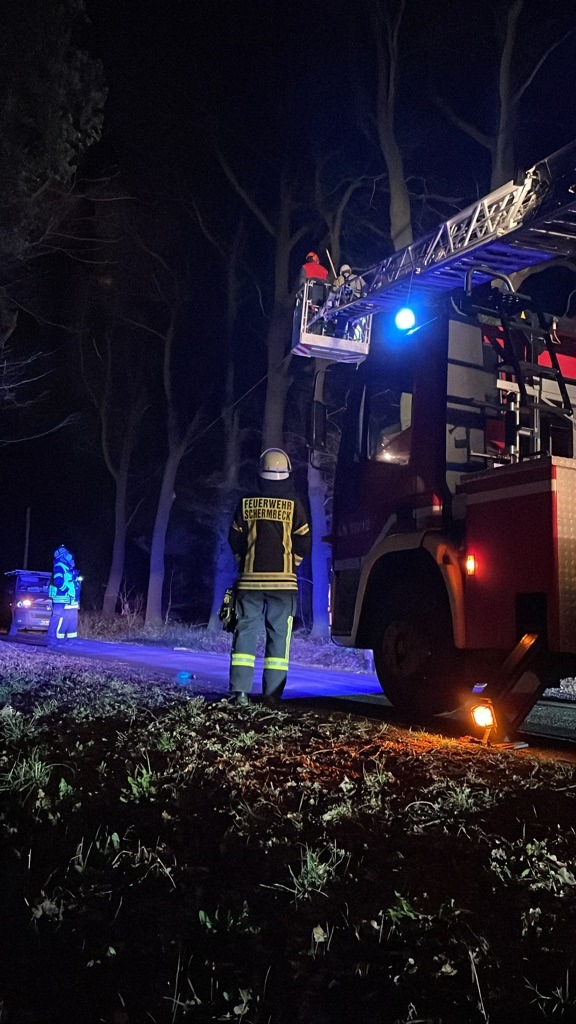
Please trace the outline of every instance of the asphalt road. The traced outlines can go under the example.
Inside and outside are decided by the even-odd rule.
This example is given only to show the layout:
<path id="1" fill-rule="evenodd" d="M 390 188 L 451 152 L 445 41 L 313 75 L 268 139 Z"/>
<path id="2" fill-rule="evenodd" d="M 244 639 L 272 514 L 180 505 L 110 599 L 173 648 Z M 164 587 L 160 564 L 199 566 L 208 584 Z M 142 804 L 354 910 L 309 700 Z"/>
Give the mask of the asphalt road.
<path id="1" fill-rule="evenodd" d="M 191 691 L 199 693 L 205 692 L 212 696 L 221 691 L 224 697 L 228 689 L 228 655 L 152 646 L 78 639 L 53 652 L 53 656 L 70 655 L 128 665 L 174 679 L 179 672 L 189 672 L 191 676 L 188 686 Z M 403 724 L 384 696 L 374 674 L 337 671 L 331 668 L 313 667 L 291 664 L 285 699 L 311 699 L 327 701 L 334 706 L 351 709 L 361 703 L 366 712 Z M 541 701 L 535 707 L 522 726 L 521 732 L 526 739 L 549 738 L 576 744 L 576 704 Z M 14 639 L 3 634 L 0 639 L 8 643 L 39 649 L 45 648 L 45 639 L 33 634 L 20 634 Z M 263 659 L 256 659 L 256 665 L 254 693 L 259 693 Z M 431 729 L 436 725 L 443 732 L 447 720 L 434 719 L 429 724 Z M 459 716 L 450 716 L 457 730 Z"/>

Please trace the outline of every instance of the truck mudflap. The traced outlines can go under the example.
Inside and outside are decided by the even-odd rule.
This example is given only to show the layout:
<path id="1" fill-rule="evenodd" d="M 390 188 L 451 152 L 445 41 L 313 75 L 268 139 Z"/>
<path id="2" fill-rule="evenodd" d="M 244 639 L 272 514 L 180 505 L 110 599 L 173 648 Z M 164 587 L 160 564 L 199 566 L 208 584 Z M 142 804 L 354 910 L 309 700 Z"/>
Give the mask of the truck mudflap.
<path id="1" fill-rule="evenodd" d="M 491 745 L 509 742 L 539 699 L 549 684 L 546 673 L 541 670 L 542 657 L 544 653 L 545 645 L 537 633 L 530 633 L 524 635 L 502 665 L 492 681 L 483 688 L 480 694 L 475 694 L 471 702 L 471 710 L 478 705 L 491 705 L 494 712 L 494 724 L 487 732 L 485 741 Z"/>

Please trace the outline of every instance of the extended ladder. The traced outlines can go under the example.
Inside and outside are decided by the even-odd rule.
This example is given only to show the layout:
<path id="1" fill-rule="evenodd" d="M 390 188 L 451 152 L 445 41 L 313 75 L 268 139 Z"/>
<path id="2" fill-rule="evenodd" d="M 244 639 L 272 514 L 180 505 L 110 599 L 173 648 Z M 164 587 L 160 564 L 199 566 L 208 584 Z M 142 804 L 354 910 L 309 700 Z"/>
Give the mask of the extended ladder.
<path id="1" fill-rule="evenodd" d="M 490 270 L 508 275 L 552 258 L 576 256 L 576 141 L 531 168 L 520 183 L 508 183 L 448 220 L 424 238 L 393 254 L 361 274 L 366 282 L 365 294 L 352 300 L 336 291 L 328 303 L 313 311 L 305 322 L 306 334 L 313 338 L 315 331 L 342 341 L 342 323 L 350 336 L 350 324 L 371 318 L 375 313 L 393 310 L 408 302 L 431 303 L 441 294 L 461 286 L 469 269 L 481 263 L 487 267 L 486 273 L 477 277 L 478 282 L 490 280 Z M 318 356 L 323 353 L 313 351 L 314 341 L 299 348 L 298 354 Z M 341 358 L 350 360 L 350 353 L 343 348 Z"/>

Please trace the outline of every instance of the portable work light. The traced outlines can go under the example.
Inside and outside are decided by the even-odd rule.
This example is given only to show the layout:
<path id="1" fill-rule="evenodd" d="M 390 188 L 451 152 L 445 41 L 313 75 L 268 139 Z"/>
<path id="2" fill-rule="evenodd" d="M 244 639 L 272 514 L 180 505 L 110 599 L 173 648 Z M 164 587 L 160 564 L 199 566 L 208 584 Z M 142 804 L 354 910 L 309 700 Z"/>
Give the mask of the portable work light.
<path id="1" fill-rule="evenodd" d="M 475 704 L 471 707 L 471 715 L 475 726 L 484 730 L 481 742 L 487 745 L 491 733 L 497 728 L 497 724 L 493 706 L 490 700 L 485 699 Z"/>

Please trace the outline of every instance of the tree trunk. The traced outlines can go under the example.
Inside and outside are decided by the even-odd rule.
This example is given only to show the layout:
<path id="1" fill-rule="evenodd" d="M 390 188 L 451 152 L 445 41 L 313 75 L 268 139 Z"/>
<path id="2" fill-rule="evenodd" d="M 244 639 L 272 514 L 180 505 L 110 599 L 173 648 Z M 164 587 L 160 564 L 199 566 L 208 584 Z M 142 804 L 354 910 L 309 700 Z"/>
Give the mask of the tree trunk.
<path id="1" fill-rule="evenodd" d="M 328 637 L 330 633 L 329 616 L 329 579 L 330 547 L 322 539 L 327 533 L 326 505 L 327 483 L 321 471 L 309 463 L 307 476 L 309 501 L 311 518 L 312 560 L 312 617 L 313 623 L 312 634 L 316 636 Z"/>
<path id="2" fill-rule="evenodd" d="M 392 124 L 385 123 L 380 125 L 380 143 L 388 171 L 390 194 L 390 231 L 394 250 L 397 251 L 411 244 L 413 240 L 410 201 L 404 173 L 403 159 L 395 138 Z"/>
<path id="3" fill-rule="evenodd" d="M 184 451 L 179 448 L 169 454 L 165 465 L 157 508 L 152 538 L 150 556 L 150 572 L 147 595 L 145 622 L 149 624 L 159 624 L 163 623 L 162 612 L 162 601 L 165 570 L 165 544 L 167 531 L 174 495 L 174 487 L 177 473 Z"/>
<path id="4" fill-rule="evenodd" d="M 507 117 L 502 120 L 495 142 L 491 180 L 491 189 L 494 190 L 514 179 L 516 170 L 515 161 L 515 146 L 514 142 L 515 136 L 516 120 L 515 111 L 509 111 Z"/>
<path id="5" fill-rule="evenodd" d="M 124 472 L 119 473 L 116 479 L 114 538 L 111 563 L 103 601 L 103 615 L 109 619 L 115 615 L 121 583 L 124 574 L 126 534 L 126 501 L 128 473 L 126 468 Z"/>
<path id="6" fill-rule="evenodd" d="M 507 11 L 503 45 L 500 61 L 499 74 L 499 119 L 493 155 L 491 187 L 495 189 L 513 179 L 515 172 L 515 162 L 514 143 L 517 115 L 516 104 L 512 83 L 512 77 L 519 19 L 524 7 L 524 0 L 513 0 Z"/>
<path id="7" fill-rule="evenodd" d="M 233 414 L 226 417 L 226 426 L 227 438 L 225 454 L 224 479 L 219 497 L 219 509 L 216 536 L 213 577 L 214 582 L 212 603 L 208 626 L 209 631 L 217 631 L 222 627 L 217 613 L 221 605 L 225 589 L 232 584 L 236 575 L 236 567 L 228 541 L 228 535 L 231 519 L 234 513 L 235 493 L 238 489 L 238 470 L 240 459 L 240 435 L 237 409 Z"/>
<path id="8" fill-rule="evenodd" d="M 405 178 L 402 155 L 395 134 L 395 124 L 397 83 L 400 60 L 400 34 L 407 0 L 399 0 L 399 4 L 381 3 L 377 0 L 372 0 L 368 7 L 376 45 L 377 59 L 377 124 L 378 140 L 388 173 L 390 196 L 390 233 L 394 249 L 398 250 L 410 244 L 413 240 L 409 194 Z"/>
<path id="9" fill-rule="evenodd" d="M 286 396 L 290 382 L 288 371 L 289 365 L 289 346 L 291 331 L 293 310 L 283 302 L 276 300 L 267 339 L 267 357 L 268 375 L 262 433 L 262 448 L 283 447 L 283 427 Z"/>
<path id="10" fill-rule="evenodd" d="M 124 573 L 127 520 L 127 499 L 130 462 L 134 445 L 136 427 L 139 417 L 135 412 L 131 417 L 122 444 L 118 469 L 114 474 L 115 493 L 114 534 L 112 557 L 103 603 L 103 616 L 108 617 L 113 617 L 116 611 L 120 587 Z"/>
<path id="11" fill-rule="evenodd" d="M 226 588 L 232 585 L 236 577 L 236 565 L 228 541 L 228 535 L 231 519 L 234 512 L 234 500 L 224 500 L 221 506 L 217 532 L 213 574 L 214 582 L 212 605 L 208 625 L 208 630 L 217 631 L 221 629 L 221 623 L 218 617 L 218 612 L 221 605 Z"/>

